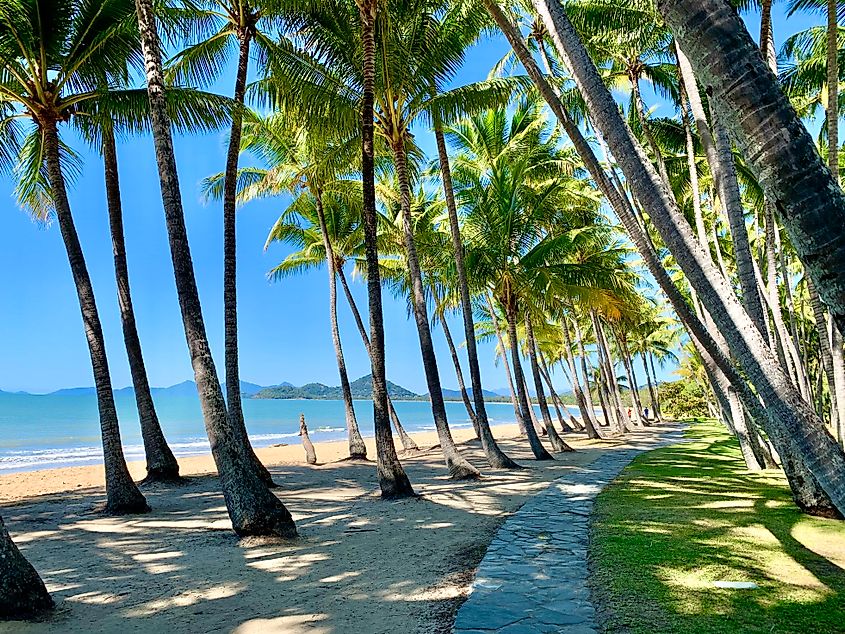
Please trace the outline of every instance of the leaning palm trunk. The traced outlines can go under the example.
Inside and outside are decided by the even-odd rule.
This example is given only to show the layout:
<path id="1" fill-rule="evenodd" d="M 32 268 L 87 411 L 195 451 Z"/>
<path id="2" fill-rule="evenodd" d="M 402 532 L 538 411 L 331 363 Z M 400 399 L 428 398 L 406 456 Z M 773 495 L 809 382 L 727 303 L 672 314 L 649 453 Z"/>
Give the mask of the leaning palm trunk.
<path id="1" fill-rule="evenodd" d="M 492 301 L 489 294 L 485 294 L 485 299 L 499 346 L 507 380 L 512 405 L 514 409 L 515 419 L 521 435 L 526 435 L 526 422 L 523 417 L 516 394 L 513 377 L 507 356 L 508 352 L 493 305 Z"/>
<path id="2" fill-rule="evenodd" d="M 511 303 L 502 302 L 505 309 L 514 378 L 521 418 L 524 422 L 524 427 L 532 452 L 537 460 L 554 460 L 553 456 L 547 452 L 543 446 L 532 421 L 532 406 L 528 399 L 525 380 L 520 359 L 516 327 L 517 321 L 516 307 Z"/>
<path id="3" fill-rule="evenodd" d="M 480 440 L 480 431 L 478 418 L 474 410 L 468 394 L 466 388 L 463 376 L 463 372 L 454 342 L 445 315 L 442 315 L 440 320 L 443 329 L 443 333 L 447 343 L 453 363 L 458 384 L 459 391 L 461 398 L 471 422 L 476 438 Z"/>
<path id="4" fill-rule="evenodd" d="M 537 394 L 538 403 L 543 420 L 544 425 L 547 431 L 552 448 L 557 452 L 565 452 L 574 451 L 558 434 L 553 424 L 547 401 L 537 358 L 537 347 L 533 332 L 533 327 L 531 323 L 530 317 L 526 316 L 525 320 L 526 334 L 526 347 L 531 367 L 535 390 Z"/>
<path id="5" fill-rule="evenodd" d="M 375 184 L 374 115 L 375 58 L 375 22 L 378 9 L 378 0 L 355 0 L 359 10 L 361 32 L 363 73 L 363 83 L 361 112 L 363 216 L 370 327 L 370 351 L 378 478 L 382 497 L 392 499 L 416 496 L 397 455 L 390 427 L 386 378 L 383 316 L 379 265 Z"/>
<path id="6" fill-rule="evenodd" d="M 443 454 L 452 479 L 471 479 L 478 478 L 480 474 L 459 452 L 449 429 L 436 358 L 428 318 L 421 271 L 417 255 L 413 232 L 413 224 L 410 205 L 410 188 L 408 176 L 404 133 L 400 133 L 393 146 L 393 151 L 400 191 L 402 223 L 406 259 L 411 285 L 410 290 L 414 316 L 418 334 L 422 359 L 435 425 Z"/>
<path id="7" fill-rule="evenodd" d="M 793 449 L 799 467 L 806 466 L 829 500 L 812 489 L 803 491 L 808 497 L 796 496 L 803 509 L 820 514 L 845 513 L 845 454 L 825 430 L 822 422 L 802 399 L 780 368 L 757 330 L 734 296 L 731 288 L 714 267 L 694 237 L 689 226 L 660 184 L 659 177 L 647 161 L 618 112 L 616 106 L 572 26 L 559 6 L 542 0 L 534 0 L 560 54 L 566 59 L 595 123 L 613 152 L 639 201 L 649 210 L 653 224 L 706 305 L 716 324 L 723 332 L 739 362 L 766 403 L 769 414 L 767 431 L 779 446 L 778 451 Z M 733 369 L 723 355 L 718 355 L 726 375 Z M 807 487 L 807 478 L 800 482 L 790 482 L 796 488 Z M 712 338 L 702 331 L 703 338 L 712 346 Z"/>
<path id="8" fill-rule="evenodd" d="M 649 366 L 649 360 L 647 357 L 651 353 L 644 353 L 641 358 L 646 375 L 647 386 L 652 410 L 653 410 L 655 418 L 658 423 L 662 421 L 662 417 L 659 409 L 656 386 L 652 380 L 651 373 Z"/>
<path id="9" fill-rule="evenodd" d="M 228 414 L 206 334 L 185 225 L 169 119 L 167 115 L 160 47 L 156 27 L 152 0 L 136 0 L 142 48 L 145 61 L 152 129 L 172 261 L 181 314 L 207 432 L 216 466 L 220 475 L 225 502 L 235 532 L 240 536 L 259 535 L 296 536 L 296 528 L 289 512 L 260 479 Z"/>
<path id="10" fill-rule="evenodd" d="M 244 445 L 243 449 L 260 479 L 271 488 L 275 486 L 270 473 L 257 457 L 250 443 L 245 423 L 242 404 L 239 367 L 237 293 L 236 205 L 238 161 L 239 157 L 250 46 L 252 35 L 247 29 L 238 34 L 239 51 L 234 96 L 235 106 L 233 113 L 225 166 L 223 202 L 224 262 L 223 288 L 224 294 L 224 329 L 225 357 L 224 361 L 227 408 L 238 442 Z"/>
<path id="11" fill-rule="evenodd" d="M 337 266 L 337 273 L 341 281 L 347 301 L 359 331 L 365 350 L 371 359 L 371 350 L 369 337 L 368 335 L 356 303 L 350 289 L 344 272 L 342 266 Z M 417 445 L 404 429 L 393 404 L 390 396 L 388 393 L 386 397 L 389 411 L 389 415 L 397 432 L 400 436 L 401 443 L 405 452 L 411 452 L 420 450 Z"/>
<path id="12" fill-rule="evenodd" d="M 484 0 L 487 8 L 505 34 L 525 68 L 567 133 L 590 173 L 624 225 L 653 276 L 669 299 L 676 313 L 687 328 L 691 336 L 698 340 L 736 388 L 751 415 L 767 427 L 768 433 L 780 456 L 796 503 L 804 510 L 820 513 L 836 513 L 835 509 L 802 457 L 802 452 L 793 438 L 770 410 L 762 408 L 758 400 L 698 318 L 690 309 L 685 299 L 663 267 L 651 241 L 642 228 L 632 209 L 604 172 L 589 145 L 537 68 L 517 29 L 492 0 Z M 579 334 L 582 356 L 584 363 L 583 341 Z"/>
<path id="13" fill-rule="evenodd" d="M 104 337 L 91 281 L 70 208 L 60 161 L 60 145 L 56 123 L 52 121 L 42 125 L 42 131 L 47 169 L 56 215 L 68 258 L 77 294 L 90 355 L 95 383 L 103 447 L 107 501 L 106 512 L 116 515 L 148 512 L 149 508 L 144 497 L 130 476 L 122 448 L 118 418 L 111 383 Z"/>
<path id="14" fill-rule="evenodd" d="M 477 421 L 479 437 L 489 465 L 494 468 L 519 468 L 518 464 L 508 457 L 499 447 L 494 438 L 490 427 L 484 400 L 475 334 L 468 280 L 464 263 L 463 244 L 460 232 L 449 161 L 445 140 L 439 119 L 435 119 L 434 128 L 440 168 L 444 187 L 452 244 L 454 251 L 465 336 L 465 341 L 474 405 L 474 410 Z"/>
<path id="15" fill-rule="evenodd" d="M 578 407 L 581 413 L 581 418 L 586 428 L 588 438 L 593 439 L 599 439 L 601 436 L 598 430 L 598 424 L 595 419 L 593 406 L 591 401 L 587 399 L 585 392 L 582 388 L 578 375 L 575 362 L 571 354 L 572 348 L 571 338 L 568 329 L 568 324 L 562 323 L 561 328 L 564 339 L 565 350 L 563 355 L 570 369 L 570 374 L 572 378 L 572 386 Z M 586 368 L 582 368 L 582 370 L 586 378 Z M 589 385 L 586 385 L 586 392 L 589 393 Z M 583 345 L 581 343 L 579 337 L 579 345 Z M 582 363 L 585 363 L 582 356 Z M 576 334 L 580 335 L 580 331 Z"/>
<path id="16" fill-rule="evenodd" d="M 12 540 L 0 516 L 0 621 L 10 619 L 16 620 L 36 617 L 53 608 L 53 601 L 38 573 L 20 552 Z"/>
<path id="17" fill-rule="evenodd" d="M 563 432 L 578 431 L 581 427 L 566 420 L 562 412 L 566 409 L 559 396 L 554 388 L 548 364 L 542 351 L 538 351 L 538 358 L 541 374 L 548 390 L 555 408 L 558 421 Z"/>
<path id="18" fill-rule="evenodd" d="M 345 420 L 347 429 L 349 448 L 349 458 L 354 459 L 366 459 L 367 455 L 366 446 L 360 433 L 354 408 L 351 389 L 345 363 L 337 316 L 337 281 L 336 270 L 340 268 L 336 260 L 328 231 L 322 199 L 322 192 L 318 190 L 315 193 L 316 206 L 322 239 L 326 255 L 326 259 L 329 278 L 329 294 L 330 320 L 332 335 L 345 409 Z"/>
<path id="19" fill-rule="evenodd" d="M 845 331 L 845 232 L 831 229 L 845 227 L 845 195 L 819 156 L 812 138 L 783 93 L 736 12 L 723 0 L 658 0 L 657 6 L 691 61 L 697 75 L 724 107 L 728 124 L 744 144 L 749 164 L 757 174 L 767 196 L 773 203 L 793 245 L 840 331 Z"/>
<path id="20" fill-rule="evenodd" d="M 167 443 L 161 428 L 152 397 L 136 324 L 130 289 L 124 234 L 123 219 L 115 138 L 111 126 L 107 125 L 102 128 L 102 143 L 109 224 L 113 248 L 114 266 L 124 341 L 132 379 L 145 453 L 147 475 L 144 482 L 169 482 L 180 481 L 178 463 Z"/>

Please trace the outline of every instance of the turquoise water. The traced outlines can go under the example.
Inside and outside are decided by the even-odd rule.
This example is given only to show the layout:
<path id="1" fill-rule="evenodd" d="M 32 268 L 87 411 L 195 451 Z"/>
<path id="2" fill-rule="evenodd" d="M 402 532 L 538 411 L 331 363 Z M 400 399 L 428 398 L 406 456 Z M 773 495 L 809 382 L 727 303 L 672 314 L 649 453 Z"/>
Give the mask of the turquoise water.
<path id="1" fill-rule="evenodd" d="M 102 462 L 96 399 L 92 394 L 35 395 L 1 393 L 0 398 L 0 474 L 55 467 L 97 464 Z M 254 446 L 259 447 L 280 443 L 298 444 L 299 415 L 305 414 L 311 436 L 316 442 L 346 438 L 343 401 L 315 400 L 272 400 L 244 399 L 243 404 L 248 431 Z M 182 395 L 160 395 L 155 397 L 158 415 L 171 448 L 178 457 L 208 453 L 209 449 L 197 397 Z M 143 449 L 134 396 L 125 392 L 115 394 L 120 420 L 123 445 L 127 460 L 144 460 Z M 429 402 L 401 401 L 394 404 L 407 432 L 434 430 Z M 492 424 L 514 423 L 514 412 L 510 403 L 488 403 L 488 414 Z M 362 434 L 373 436 L 372 401 L 355 401 L 355 408 Z M 459 428 L 472 426 L 461 402 L 447 402 L 447 411 L 451 428 Z"/>

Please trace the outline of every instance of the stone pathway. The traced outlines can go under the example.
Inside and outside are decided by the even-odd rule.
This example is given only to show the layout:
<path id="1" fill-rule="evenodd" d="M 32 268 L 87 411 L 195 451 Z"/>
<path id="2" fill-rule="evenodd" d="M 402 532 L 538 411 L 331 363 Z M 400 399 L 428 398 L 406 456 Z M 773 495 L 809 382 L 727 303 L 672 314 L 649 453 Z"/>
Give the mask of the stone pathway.
<path id="1" fill-rule="evenodd" d="M 587 585 L 587 555 L 590 517 L 595 497 L 637 454 L 681 439 L 679 432 L 672 432 L 655 441 L 639 443 L 632 449 L 606 451 L 587 467 L 573 468 L 572 472 L 552 482 L 547 488 L 523 505 L 498 531 L 479 566 L 469 599 L 458 609 L 453 634 L 593 634 L 597 632 L 596 616 Z"/>

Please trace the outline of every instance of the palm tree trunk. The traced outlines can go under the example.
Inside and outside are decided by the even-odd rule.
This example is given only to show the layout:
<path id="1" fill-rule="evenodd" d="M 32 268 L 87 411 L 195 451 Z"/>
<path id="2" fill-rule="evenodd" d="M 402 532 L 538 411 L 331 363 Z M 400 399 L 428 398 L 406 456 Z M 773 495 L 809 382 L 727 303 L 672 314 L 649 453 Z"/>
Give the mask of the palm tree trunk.
<path id="1" fill-rule="evenodd" d="M 116 281 L 124 341 L 131 374 L 145 452 L 147 476 L 143 482 L 180 482 L 179 465 L 167 443 L 160 425 L 151 393 L 135 319 L 130 289 L 124 234 L 120 188 L 115 138 L 111 126 L 105 125 L 102 130 L 102 145 L 106 193 Z"/>
<path id="2" fill-rule="evenodd" d="M 634 407 L 635 407 L 640 414 L 635 419 L 639 419 L 640 423 L 644 425 L 649 424 L 639 395 L 639 388 L 632 358 L 628 349 L 627 342 L 624 336 L 617 336 L 617 341 L 620 348 L 620 354 L 625 368 Z"/>
<path id="3" fill-rule="evenodd" d="M 372 389 L 379 484 L 383 498 L 392 499 L 416 496 L 397 455 L 390 427 L 386 380 L 383 318 L 377 237 L 377 216 L 375 192 L 374 114 L 375 58 L 375 23 L 378 7 L 378 0 L 356 0 L 360 15 L 363 56 L 363 88 L 361 114 L 363 205 L 364 230 L 370 323 L 370 340 L 372 375 Z"/>
<path id="4" fill-rule="evenodd" d="M 735 10 L 720 0 L 658 0 L 658 8 L 692 62 L 697 74 L 712 92 L 715 99 L 724 104 L 728 123 L 744 144 L 749 165 L 758 175 L 767 196 L 772 201 L 797 253 L 812 278 L 823 301 L 829 308 L 841 334 L 845 329 L 845 232 L 831 233 L 830 227 L 845 227 L 845 196 L 816 150 L 813 139 L 780 89 L 770 69 L 760 57 L 755 44 Z"/>
<path id="5" fill-rule="evenodd" d="M 658 394 L 659 386 L 656 385 L 656 380 L 652 381 L 651 370 L 649 366 L 651 354 L 647 352 L 642 355 L 643 366 L 645 370 L 652 409 L 656 418 L 657 422 L 662 422 L 662 417 L 659 406 Z"/>
<path id="6" fill-rule="evenodd" d="M 296 536 L 296 528 L 290 513 L 260 479 L 228 414 L 206 334 L 185 224 L 170 125 L 165 98 L 164 77 L 152 0 L 136 0 L 141 42 L 145 63 L 153 137 L 177 293 L 187 342 L 204 419 L 213 455 L 220 476 L 226 506 L 235 531 L 239 536 L 258 535 Z"/>
<path id="7" fill-rule="evenodd" d="M 480 440 L 480 432 L 479 423 L 468 394 L 464 382 L 463 373 L 460 362 L 445 315 L 441 316 L 440 320 L 454 366 L 460 394 L 474 430 L 476 438 Z"/>
<path id="8" fill-rule="evenodd" d="M 571 338 L 568 330 L 568 326 L 565 322 L 561 324 L 561 329 L 564 339 L 564 357 L 570 368 L 570 372 L 572 379 L 572 387 L 581 415 L 581 419 L 586 428 L 588 438 L 593 439 L 600 439 L 601 436 L 598 430 L 598 424 L 595 419 L 595 414 L 591 398 L 588 399 L 580 383 L 575 363 L 571 355 L 572 345 Z M 581 355 L 584 353 L 582 344 L 580 340 L 580 332 L 577 328 L 576 323 L 576 333 L 579 337 L 579 344 Z M 582 355 L 581 360 L 583 365 L 582 371 L 586 379 L 587 376 L 586 364 Z M 589 384 L 587 382 L 586 389 L 589 393 Z"/>
<path id="9" fill-rule="evenodd" d="M 359 331 L 363 344 L 368 355 L 371 359 L 371 354 L 370 341 L 359 310 L 350 289 L 344 272 L 343 267 L 337 267 L 337 273 L 340 279 L 349 306 Z M 397 432 L 399 434 L 403 449 L 406 453 L 420 450 L 417 445 L 404 429 L 393 404 L 390 395 L 387 394 L 387 404 L 390 417 Z"/>
<path id="10" fill-rule="evenodd" d="M 614 421 L 615 431 L 619 433 L 632 430 L 633 421 L 624 414 L 615 367 L 601 321 L 595 311 L 590 311 L 596 336 L 597 348 L 599 352 L 599 357 L 606 379 L 608 401 L 610 406 L 611 420 Z M 633 420 L 639 421 L 641 413 L 637 412 Z"/>
<path id="11" fill-rule="evenodd" d="M 719 165 L 719 171 L 723 176 L 721 182 L 724 189 L 720 194 L 728 221 L 734 246 L 734 250 L 743 306 L 762 336 L 766 337 L 765 315 L 760 296 L 762 289 L 758 287 L 754 273 L 752 257 L 739 190 L 737 183 L 733 153 L 727 131 L 711 104 L 711 119 L 713 123 L 715 140 Z"/>
<path id="12" fill-rule="evenodd" d="M 806 467 L 830 499 L 826 501 L 809 477 L 800 482 L 790 478 L 800 505 L 810 512 L 832 514 L 845 511 L 845 454 L 827 433 L 822 423 L 800 396 L 780 369 L 759 333 L 733 295 L 732 289 L 718 273 L 693 236 L 691 229 L 660 185 L 659 177 L 644 158 L 642 151 L 621 119 L 614 100 L 602 82 L 577 35 L 560 7 L 543 0 L 534 0 L 558 49 L 567 60 L 594 121 L 612 150 L 640 202 L 649 209 L 653 224 L 681 266 L 689 281 L 705 302 L 717 325 L 728 339 L 738 360 L 766 403 L 771 416 L 766 419 L 769 435 L 779 443 L 778 451 L 794 449 L 798 469 Z M 713 346 L 715 354 L 727 375 L 736 376 L 730 364 Z M 712 346 L 712 338 L 703 330 L 698 334 Z M 639 230 L 623 220 L 633 237 Z M 592 173 L 596 168 L 587 161 Z M 684 310 L 679 303 L 675 312 Z M 636 243 L 642 254 L 641 242 Z"/>
<path id="13" fill-rule="evenodd" d="M 533 454 L 537 460 L 554 460 L 553 456 L 546 451 L 541 442 L 532 422 L 531 413 L 532 406 L 529 402 L 525 385 L 526 385 L 521 363 L 517 335 L 517 313 L 516 308 L 512 302 L 500 302 L 505 309 L 514 379 L 521 417 L 524 422 L 525 431 Z"/>
<path id="14" fill-rule="evenodd" d="M 117 515 L 148 512 L 149 508 L 144 497 L 130 476 L 121 444 L 119 424 L 112 389 L 104 337 L 91 281 L 68 201 L 65 182 L 60 163 L 60 145 L 56 120 L 48 120 L 41 124 L 47 169 L 55 211 L 76 289 L 91 361 L 96 390 L 103 447 L 107 501 L 105 510 L 110 514 Z"/>
<path id="15" fill-rule="evenodd" d="M 638 76 L 632 75 L 630 79 L 635 110 L 645 138 L 651 150 L 659 173 L 668 190 L 671 192 L 671 184 L 662 153 L 651 131 L 650 125 L 646 116 L 644 102 L 641 94 Z"/>
<path id="16" fill-rule="evenodd" d="M 563 432 L 573 432 L 579 429 L 573 426 L 565 417 L 563 413 L 566 408 L 562 402 L 554 388 L 548 365 L 542 351 L 538 351 L 538 359 L 540 367 L 541 375 L 549 392 L 553 404 L 555 408 L 555 412 L 560 426 Z"/>
<path id="17" fill-rule="evenodd" d="M 238 35 L 239 49 L 234 96 L 235 107 L 233 112 L 225 165 L 223 203 L 224 265 L 223 285 L 224 299 L 224 336 L 225 356 L 224 363 L 227 407 L 238 442 L 244 445 L 243 449 L 260 479 L 271 488 L 276 486 L 270 473 L 257 457 L 250 443 L 243 413 L 239 369 L 237 297 L 236 202 L 238 165 L 251 36 L 247 29 Z"/>
<path id="18" fill-rule="evenodd" d="M 18 620 L 38 617 L 54 607 L 53 601 L 38 573 L 22 554 L 12 540 L 0 516 L 0 620 Z"/>
<path id="19" fill-rule="evenodd" d="M 526 335 L 526 347 L 532 373 L 535 389 L 542 418 L 548 434 L 550 442 L 554 451 L 559 452 L 566 452 L 575 451 L 559 435 L 553 424 L 545 392 L 537 358 L 537 346 L 530 317 L 526 315 L 525 319 Z"/>
<path id="20" fill-rule="evenodd" d="M 503 452 L 496 442 L 489 425 L 484 399 L 472 311 L 472 307 L 468 281 L 464 262 L 463 243 L 460 231 L 447 149 L 440 119 L 435 119 L 434 124 L 435 137 L 438 151 L 438 157 L 449 219 L 450 232 L 454 251 L 465 336 L 467 358 L 479 435 L 488 464 L 493 468 L 515 469 L 520 467 Z"/>
<path id="21" fill-rule="evenodd" d="M 518 402 L 514 385 L 513 376 L 507 357 L 507 349 L 498 320 L 496 316 L 492 301 L 489 295 L 485 296 L 489 312 L 498 341 L 502 359 L 506 374 L 512 405 L 514 409 L 515 417 L 521 435 L 527 435 L 526 428 L 527 426 Z"/>
<path id="22" fill-rule="evenodd" d="M 322 193 L 319 188 L 315 188 L 315 196 L 318 219 L 323 243 L 326 254 L 326 259 L 329 278 L 329 295 L 330 319 L 332 335 L 345 409 L 345 419 L 348 435 L 349 455 L 351 459 L 367 460 L 367 449 L 359 430 L 353 403 L 352 393 L 345 363 L 337 316 L 337 296 L 336 271 L 343 266 L 337 263 L 329 235 L 322 199 Z"/>
<path id="23" fill-rule="evenodd" d="M 393 144 L 393 151 L 400 191 L 402 222 L 406 258 L 411 285 L 411 296 L 415 321 L 417 328 L 423 365 L 435 424 L 442 451 L 452 478 L 457 480 L 478 478 L 480 474 L 459 452 L 449 429 L 436 358 L 429 325 L 422 276 L 415 245 L 411 213 L 410 188 L 408 175 L 404 133 L 400 133 Z"/>

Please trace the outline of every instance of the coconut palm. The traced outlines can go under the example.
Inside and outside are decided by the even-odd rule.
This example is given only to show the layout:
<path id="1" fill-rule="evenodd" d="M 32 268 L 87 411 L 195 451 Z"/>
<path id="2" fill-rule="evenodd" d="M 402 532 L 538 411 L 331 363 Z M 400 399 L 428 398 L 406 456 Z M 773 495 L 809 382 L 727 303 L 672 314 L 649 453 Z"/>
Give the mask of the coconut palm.
<path id="1" fill-rule="evenodd" d="M 748 149 L 747 155 L 767 194 L 775 206 L 797 252 L 841 332 L 845 332 L 845 234 L 833 240 L 827 228 L 845 225 L 845 196 L 822 161 L 810 136 L 756 51 L 756 46 L 739 17 L 729 6 L 717 0 L 708 0 L 703 4 L 686 0 L 660 0 L 657 6 L 687 54 L 700 80 L 712 90 L 715 97 L 724 104 L 729 124 Z M 736 81 L 738 69 L 746 64 L 751 64 L 742 81 Z M 692 14 L 697 16 L 694 28 L 687 22 Z M 718 25 L 719 36 L 714 37 L 715 30 L 707 25 Z M 771 143 L 774 138 L 781 139 L 781 143 Z M 744 116 L 753 110 L 754 116 Z"/>
<path id="2" fill-rule="evenodd" d="M 249 442 L 242 409 L 239 365 L 237 312 L 236 198 L 238 163 L 248 73 L 252 48 L 256 48 L 259 56 L 266 57 L 272 45 L 273 32 L 279 28 L 285 3 L 273 0 L 184 0 L 170 15 L 176 18 L 170 26 L 187 35 L 187 46 L 168 63 L 168 73 L 176 83 L 192 85 L 208 85 L 218 80 L 227 68 L 233 52 L 237 49 L 237 66 L 233 97 L 235 104 L 231 117 L 231 125 L 226 156 L 223 201 L 224 264 L 223 281 L 224 296 L 225 368 L 226 399 L 229 414 L 259 476 L 269 485 L 273 485 L 270 474 L 257 458 Z"/>
<path id="3" fill-rule="evenodd" d="M 6 158 L 17 155 L 20 134 L 27 134 L 20 153 L 18 196 L 37 213 L 54 215 L 59 225 L 76 288 L 94 374 L 103 445 L 106 476 L 107 512 L 115 514 L 146 512 L 149 506 L 130 476 L 123 453 L 102 328 L 91 281 L 69 203 L 66 186 L 66 170 L 73 161 L 73 153 L 60 140 L 60 125 L 105 105 L 116 78 L 136 55 L 137 31 L 133 18 L 133 4 L 128 1 L 58 3 L 33 0 L 20 0 L 0 6 L 0 49 L 4 72 L 0 82 L 0 97 L 5 118 L 3 129 Z M 22 132 L 17 120 L 21 116 L 33 125 L 29 131 Z M 63 16 L 51 21 L 40 20 L 41 15 Z M 110 81 L 104 86 L 100 78 L 106 78 Z"/>
<path id="4" fill-rule="evenodd" d="M 652 167 L 641 160 L 642 150 L 620 117 L 612 99 L 573 28 L 560 8 L 554 4 L 536 0 L 535 5 L 548 28 L 557 49 L 573 73 L 595 123 L 622 168 L 638 201 L 650 210 L 652 221 L 731 346 L 732 350 L 771 411 L 780 415 L 766 418 L 767 430 L 785 452 L 793 451 L 798 457 L 798 468 L 805 464 L 837 508 L 841 506 L 839 495 L 845 492 L 844 483 L 829 466 L 845 460 L 845 456 L 832 440 L 815 414 L 803 401 L 753 325 L 721 277 L 695 240 L 686 221 L 680 217 L 676 204 L 658 184 L 659 178 Z M 830 505 L 812 491 L 807 491 L 804 508 L 817 512 L 833 512 Z M 714 347 L 715 354 L 727 375 L 735 372 Z M 684 310 L 669 290 L 674 308 L 681 314 Z M 790 481 L 795 488 L 808 480 Z M 648 249 L 638 241 L 637 245 L 641 252 Z M 630 233 L 637 231 L 623 220 Z M 740 390 L 741 379 L 736 386 Z"/>
<path id="5" fill-rule="evenodd" d="M 175 279 L 184 328 L 212 452 L 220 477 L 227 509 L 235 531 L 239 535 L 276 535 L 290 538 L 296 535 L 295 525 L 290 514 L 259 477 L 244 444 L 228 414 L 206 334 L 185 225 L 169 116 L 166 103 L 164 74 L 153 4 L 150 0 L 135 0 L 146 72 L 152 130 Z"/>
<path id="6" fill-rule="evenodd" d="M 366 459 L 366 446 L 358 428 L 337 320 L 337 279 L 346 259 L 361 241 L 360 212 L 347 202 L 350 195 L 354 197 L 357 183 L 336 180 L 342 171 L 351 172 L 350 163 L 354 163 L 355 144 L 346 139 L 336 143 L 317 138 L 305 128 L 293 126 L 283 112 L 262 117 L 248 112 L 245 118 L 240 148 L 261 158 L 268 168 L 246 168 L 238 173 L 241 192 L 236 192 L 243 202 L 257 197 L 292 192 L 296 197 L 271 230 L 267 243 L 278 241 L 294 243 L 300 249 L 272 271 L 271 276 L 277 279 L 326 262 L 329 271 L 330 321 L 345 408 L 350 457 L 356 459 Z M 210 177 L 203 183 L 207 193 L 217 197 L 226 191 L 226 173 Z"/>
<path id="7" fill-rule="evenodd" d="M 13 619 L 22 619 L 36 617 L 53 608 L 53 601 L 38 573 L 20 552 L 12 540 L 1 517 L 0 518 L 0 620 Z"/>

